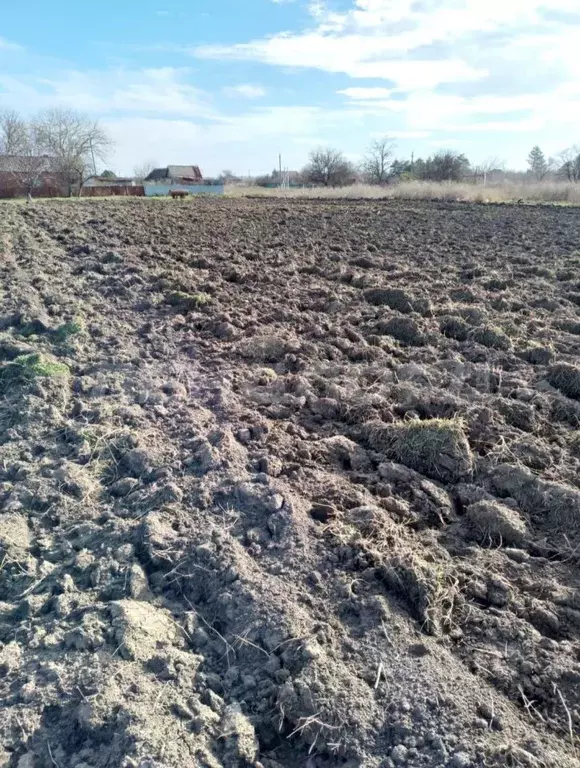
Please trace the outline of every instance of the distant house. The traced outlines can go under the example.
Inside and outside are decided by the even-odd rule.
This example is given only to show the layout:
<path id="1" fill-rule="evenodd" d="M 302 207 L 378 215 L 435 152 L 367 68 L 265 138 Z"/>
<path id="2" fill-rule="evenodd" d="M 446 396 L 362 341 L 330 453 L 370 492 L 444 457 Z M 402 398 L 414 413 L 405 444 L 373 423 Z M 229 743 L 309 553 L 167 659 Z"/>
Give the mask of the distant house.
<path id="1" fill-rule="evenodd" d="M 165 196 L 178 191 L 185 192 L 189 195 L 202 194 L 224 194 L 224 184 L 218 181 L 204 180 L 199 166 L 170 165 L 165 168 L 154 169 L 143 181 L 145 196 Z"/>
<path id="2" fill-rule="evenodd" d="M 203 178 L 199 166 L 189 165 L 190 166 L 176 165 L 171 165 L 164 168 L 159 168 L 155 169 L 146 177 L 145 182 L 152 182 L 171 185 L 176 184 L 199 184 L 203 183 Z"/>
<path id="3" fill-rule="evenodd" d="M 30 191 L 34 196 L 43 197 L 66 195 L 68 190 L 66 180 L 62 174 L 58 172 L 55 159 L 47 155 L 32 156 L 22 155 L 0 155 L 0 198 L 23 196 Z"/>

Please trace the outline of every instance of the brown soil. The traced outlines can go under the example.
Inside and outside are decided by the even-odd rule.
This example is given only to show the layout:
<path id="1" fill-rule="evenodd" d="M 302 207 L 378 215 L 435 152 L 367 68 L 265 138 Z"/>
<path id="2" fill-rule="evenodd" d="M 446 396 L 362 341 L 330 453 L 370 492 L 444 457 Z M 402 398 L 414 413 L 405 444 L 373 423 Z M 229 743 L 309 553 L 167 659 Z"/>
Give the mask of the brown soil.
<path id="1" fill-rule="evenodd" d="M 7 768 L 360 767 L 576 766 L 580 752 L 580 366 L 580 210 L 413 202 L 199 201 L 82 201 L 0 206 L 0 765 Z"/>

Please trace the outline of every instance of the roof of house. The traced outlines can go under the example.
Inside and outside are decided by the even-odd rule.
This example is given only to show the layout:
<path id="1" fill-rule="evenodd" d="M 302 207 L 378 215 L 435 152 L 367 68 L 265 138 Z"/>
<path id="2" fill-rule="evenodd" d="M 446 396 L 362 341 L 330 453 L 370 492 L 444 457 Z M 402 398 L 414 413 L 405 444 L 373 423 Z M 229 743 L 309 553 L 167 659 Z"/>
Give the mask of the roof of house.
<path id="1" fill-rule="evenodd" d="M 199 166 L 184 166 L 170 165 L 168 168 L 168 176 L 171 178 L 188 178 L 201 179 L 202 175 Z"/>
<path id="2" fill-rule="evenodd" d="M 200 182 L 203 179 L 199 166 L 189 165 L 171 165 L 165 168 L 159 168 L 155 169 L 146 177 L 146 181 L 158 181 L 166 179 L 192 179 Z"/>
<path id="3" fill-rule="evenodd" d="M 145 180 L 148 181 L 156 181 L 161 180 L 167 178 L 167 174 L 168 168 L 158 168 L 151 171 L 147 176 Z"/>
<path id="4" fill-rule="evenodd" d="M 56 171 L 56 164 L 55 159 L 47 155 L 32 156 L 12 155 L 0 155 L 0 171 L 5 172 L 19 173 L 26 169 L 30 169 L 33 161 L 37 161 L 42 164 L 44 172 L 52 172 Z"/>

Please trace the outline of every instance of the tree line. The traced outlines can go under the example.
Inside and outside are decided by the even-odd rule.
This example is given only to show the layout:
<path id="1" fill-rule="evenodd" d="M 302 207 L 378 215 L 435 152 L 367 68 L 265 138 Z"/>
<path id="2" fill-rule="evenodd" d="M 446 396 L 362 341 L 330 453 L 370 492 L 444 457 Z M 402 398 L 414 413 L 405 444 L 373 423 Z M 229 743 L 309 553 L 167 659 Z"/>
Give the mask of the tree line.
<path id="1" fill-rule="evenodd" d="M 310 152 L 307 164 L 302 170 L 290 174 L 291 183 L 325 186 L 344 186 L 359 182 L 380 185 L 412 180 L 442 182 L 478 181 L 528 178 L 537 181 L 557 179 L 580 184 L 580 146 L 569 147 L 554 158 L 547 158 L 539 146 L 534 146 L 528 155 L 528 169 L 525 173 L 506 171 L 505 164 L 497 156 L 473 165 L 465 154 L 449 149 L 442 150 L 425 158 L 395 159 L 395 142 L 386 135 L 371 142 L 361 162 L 357 165 L 348 160 L 344 153 L 334 147 L 318 147 Z M 56 174 L 68 187 L 69 194 L 80 191 L 88 178 L 97 173 L 97 162 L 104 163 L 112 145 L 110 138 L 97 120 L 74 110 L 55 108 L 44 111 L 27 120 L 14 111 L 0 112 L 0 156 L 10 157 L 9 170 L 29 195 L 46 174 Z M 257 184 L 274 187 L 282 182 L 279 171 L 275 170 L 271 174 L 254 179 Z M 136 178 L 144 178 L 151 169 L 150 163 L 135 169 Z M 231 171 L 224 171 L 220 179 L 227 181 L 235 178 Z M 114 176 L 109 170 L 105 175 Z"/>
<path id="2" fill-rule="evenodd" d="M 479 164 L 472 164 L 465 154 L 449 149 L 439 151 L 425 158 L 396 159 L 394 155 L 395 143 L 386 136 L 375 140 L 370 144 L 361 162 L 357 165 L 348 160 L 340 150 L 332 147 L 320 147 L 310 151 L 308 163 L 301 171 L 289 174 L 291 183 L 308 184 L 319 186 L 345 186 L 358 182 L 381 185 L 403 181 L 468 182 L 485 182 L 493 178 L 529 179 L 539 181 L 557 179 L 580 184 L 580 147 L 576 146 L 565 150 L 556 157 L 547 159 L 539 146 L 533 148 L 528 157 L 528 168 L 525 173 L 506 170 L 505 162 L 494 156 Z M 280 182 L 279 171 L 275 170 L 269 175 L 255 179 L 258 185 L 271 186 Z"/>
<path id="3" fill-rule="evenodd" d="M 42 112 L 28 120 L 23 118 L 15 111 L 0 112 L 0 156 L 7 156 L 10 160 L 8 168 L 29 195 L 47 173 L 58 175 L 68 187 L 69 196 L 75 190 L 81 190 L 88 177 L 96 173 L 96 161 L 103 162 L 112 146 L 111 140 L 98 121 L 73 110 L 54 108 Z"/>

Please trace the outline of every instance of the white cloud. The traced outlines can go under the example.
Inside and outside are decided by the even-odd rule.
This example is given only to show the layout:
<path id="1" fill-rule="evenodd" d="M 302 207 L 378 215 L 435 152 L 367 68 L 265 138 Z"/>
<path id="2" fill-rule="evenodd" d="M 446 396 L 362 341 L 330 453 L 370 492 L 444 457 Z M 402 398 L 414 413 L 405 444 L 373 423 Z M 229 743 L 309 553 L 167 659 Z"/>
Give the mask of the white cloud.
<path id="1" fill-rule="evenodd" d="M 386 135 L 390 138 L 397 139 L 421 139 L 429 137 L 432 134 L 428 131 L 388 131 Z M 381 138 L 386 134 L 380 133 L 372 133 L 373 138 Z"/>
<path id="2" fill-rule="evenodd" d="M 544 93 L 513 95 L 515 96 L 487 95 L 466 97 L 436 93 L 428 90 L 411 93 L 406 99 L 373 99 L 365 98 L 352 100 L 348 106 L 358 114 L 363 114 L 369 117 L 401 116 L 410 131 L 454 131 L 525 132 L 541 130 L 555 120 L 559 123 L 580 123 L 580 83 L 569 83 Z"/>
<path id="3" fill-rule="evenodd" d="M 580 75 L 580 58 L 576 55 L 577 41 L 580 37 L 580 24 L 559 22 L 545 14 L 556 11 L 579 12 L 578 0 L 352 0 L 350 9 L 339 13 L 330 11 L 324 2 L 314 0 L 309 7 L 315 26 L 298 32 L 286 32 L 235 44 L 198 46 L 189 52 L 200 58 L 256 61 L 279 67 L 308 68 L 333 73 L 341 73 L 353 79 L 379 79 L 391 81 L 395 88 L 406 91 L 432 89 L 442 84 L 483 81 L 489 73 L 490 59 L 508 80 L 516 80 L 530 64 L 537 67 L 538 61 L 554 67 L 563 78 Z"/>
<path id="4" fill-rule="evenodd" d="M 36 110 L 49 106 L 65 106 L 102 115 L 113 112 L 170 114 L 193 117 L 217 118 L 218 114 L 208 94 L 185 81 L 190 70 L 165 67 L 155 69 L 133 70 L 82 71 L 71 70 L 41 77 L 37 76 L 23 77 L 6 76 L 0 73 L 0 84 L 3 90 L 0 98 L 16 107 L 25 109 L 33 106 Z"/>
<path id="5" fill-rule="evenodd" d="M 330 35 L 313 32 L 297 36 L 283 35 L 249 43 L 230 46 L 202 46 L 194 50 L 195 55 L 202 58 L 260 61 L 272 65 L 319 69 L 329 72 L 346 74 L 353 78 L 374 78 L 390 80 L 403 90 L 434 87 L 442 83 L 462 82 L 481 79 L 488 73 L 481 67 L 474 67 L 459 59 L 424 59 L 414 60 L 393 58 L 391 40 L 383 37 L 366 37 L 362 35 Z"/>
<path id="6" fill-rule="evenodd" d="M 18 44 L 8 40 L 0 36 L 0 51 L 19 51 L 24 50 L 22 46 Z"/>
<path id="7" fill-rule="evenodd" d="M 236 86 L 227 87 L 223 89 L 225 94 L 231 96 L 237 96 L 249 99 L 255 99 L 260 98 L 266 95 L 266 90 L 261 86 L 250 84 L 241 84 Z"/>
<path id="8" fill-rule="evenodd" d="M 434 139 L 429 142 L 429 144 L 436 147 L 451 148 L 456 148 L 469 145 L 473 143 L 472 141 L 464 138 L 450 137 L 439 139 Z"/>
<path id="9" fill-rule="evenodd" d="M 338 94 L 344 95 L 353 100 L 361 100 L 384 99 L 389 97 L 392 94 L 393 90 L 381 87 L 350 87 L 348 88 L 337 91 Z"/>

